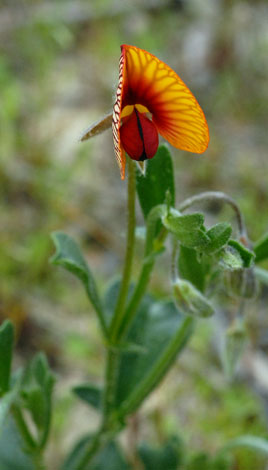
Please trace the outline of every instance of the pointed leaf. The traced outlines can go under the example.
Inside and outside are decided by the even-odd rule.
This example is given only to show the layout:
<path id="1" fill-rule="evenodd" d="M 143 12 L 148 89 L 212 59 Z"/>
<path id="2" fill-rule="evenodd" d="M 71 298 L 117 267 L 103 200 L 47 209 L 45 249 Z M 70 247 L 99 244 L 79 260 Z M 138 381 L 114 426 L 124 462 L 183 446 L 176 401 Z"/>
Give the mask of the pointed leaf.
<path id="1" fill-rule="evenodd" d="M 209 237 L 210 241 L 207 247 L 206 252 L 211 254 L 216 252 L 221 249 L 224 245 L 226 245 L 231 235 L 232 231 L 231 225 L 227 223 L 218 223 L 206 232 L 207 236 Z"/>
<path id="2" fill-rule="evenodd" d="M 167 146 L 161 145 L 153 158 L 147 162 L 146 171 L 145 175 L 142 175 L 138 170 L 136 175 L 137 187 L 137 191 L 141 207 L 145 218 L 147 217 L 151 209 L 155 206 L 165 202 L 167 190 L 169 191 L 171 200 L 170 201 L 171 206 L 174 206 L 175 200 L 175 190 L 172 158 L 169 150 Z"/>
<path id="3" fill-rule="evenodd" d="M 196 213 L 184 215 L 181 215 L 177 210 L 171 209 L 167 215 L 162 218 L 162 222 L 166 229 L 175 235 L 182 245 L 190 248 L 194 248 L 202 251 L 210 244 L 210 239 L 205 232 L 203 225 L 204 221 L 204 215 L 200 213 Z"/>
<path id="4" fill-rule="evenodd" d="M 71 237 L 64 233 L 60 232 L 53 232 L 52 237 L 57 251 L 51 259 L 51 262 L 56 265 L 60 265 L 72 273 L 81 280 L 85 287 L 90 300 L 97 313 L 102 317 L 102 308 L 101 303 L 94 278 L 77 244 Z"/>
<path id="5" fill-rule="evenodd" d="M 9 388 L 10 373 L 11 369 L 12 354 L 14 339 L 14 328 L 12 323 L 8 319 L 0 326 L 0 396 L 6 392 Z"/>
<path id="6" fill-rule="evenodd" d="M 256 257 L 255 261 L 256 263 L 264 260 L 268 258 L 268 233 L 265 234 L 265 235 L 254 244 L 254 250 Z"/>
<path id="7" fill-rule="evenodd" d="M 93 407 L 98 410 L 101 408 L 102 398 L 102 390 L 93 385 L 89 384 L 82 384 L 77 386 L 72 389 L 75 394 L 82 400 Z"/>
<path id="8" fill-rule="evenodd" d="M 35 355 L 24 372 L 22 379 L 21 390 L 21 395 L 23 404 L 30 412 L 34 422 L 39 430 L 44 430 L 48 424 L 50 420 L 52 394 L 54 382 L 54 376 L 50 369 L 45 355 L 42 352 Z"/>

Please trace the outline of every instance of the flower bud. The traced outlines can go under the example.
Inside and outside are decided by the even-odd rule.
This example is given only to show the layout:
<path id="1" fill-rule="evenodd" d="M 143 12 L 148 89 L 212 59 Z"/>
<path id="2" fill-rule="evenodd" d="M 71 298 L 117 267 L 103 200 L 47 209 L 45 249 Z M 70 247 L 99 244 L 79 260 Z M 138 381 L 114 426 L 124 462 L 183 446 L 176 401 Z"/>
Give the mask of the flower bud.
<path id="1" fill-rule="evenodd" d="M 184 313 L 188 315 L 192 315 L 196 317 L 207 317 L 211 316 L 215 312 L 211 304 L 205 296 L 189 282 L 186 280 L 180 279 L 176 279 L 173 285 L 173 292 L 176 304 L 180 310 Z"/>
<path id="2" fill-rule="evenodd" d="M 257 283 L 254 272 L 252 268 L 243 268 L 245 269 L 240 269 L 232 271 L 226 271 L 224 279 L 227 290 L 231 294 L 237 296 L 237 297 L 248 298 L 248 299 L 256 296 L 257 290 Z"/>

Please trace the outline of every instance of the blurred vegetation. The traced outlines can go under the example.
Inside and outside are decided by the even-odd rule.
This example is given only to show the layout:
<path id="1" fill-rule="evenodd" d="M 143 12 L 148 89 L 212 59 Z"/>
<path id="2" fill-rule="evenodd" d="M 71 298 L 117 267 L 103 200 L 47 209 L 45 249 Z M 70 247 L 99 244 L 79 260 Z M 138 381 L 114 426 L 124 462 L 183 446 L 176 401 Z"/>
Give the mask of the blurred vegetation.
<path id="1" fill-rule="evenodd" d="M 80 133 L 92 122 L 111 109 L 118 73 L 120 43 L 132 44 L 150 51 L 174 68 L 198 98 L 209 122 L 211 142 L 205 155 L 197 157 L 174 149 L 178 200 L 203 190 L 223 190 L 240 204 L 252 240 L 257 240 L 268 228 L 267 89 L 268 67 L 267 2 L 263 1 L 223 0 L 118 1 L 114 0 L 55 1 L 41 0 L 2 0 L 0 8 L 0 208 L 1 216 L 0 247 L 0 319 L 11 318 L 17 327 L 17 363 L 25 362 L 36 350 L 44 350 L 59 377 L 50 457 L 53 462 L 58 460 L 72 439 L 72 434 L 79 435 L 91 419 L 93 428 L 96 416 L 85 415 L 84 408 L 68 393 L 69 386 L 89 377 L 99 381 L 103 352 L 96 324 L 83 291 L 73 278 L 49 265 L 52 246 L 49 235 L 54 229 L 61 229 L 75 236 L 82 245 L 103 289 L 111 277 L 116 276 L 122 259 L 124 224 L 125 182 L 121 182 L 113 152 L 111 131 L 85 144 L 78 143 Z M 253 374 L 241 373 L 234 384 L 226 383 L 216 347 L 215 330 L 201 324 L 188 351 L 144 408 L 140 435 L 158 444 L 170 433 L 182 434 L 195 453 L 206 451 L 212 455 L 228 438 L 243 434 L 267 435 L 268 388 L 260 390 Z M 250 302 L 248 327 L 252 341 L 251 349 L 265 355 L 268 349 L 267 289 L 263 291 L 260 301 Z M 241 470 L 264 470 L 264 459 L 244 450 L 235 453 L 235 468 Z M 159 265 L 152 284 L 157 296 L 168 294 L 169 289 L 164 267 Z M 210 216 L 218 215 L 219 209 L 215 204 L 208 208 Z M 73 423 L 61 443 L 58 436 Z M 225 220 L 231 217 L 227 211 L 219 215 Z M 223 328 L 219 321 L 216 329 L 219 337 Z"/>

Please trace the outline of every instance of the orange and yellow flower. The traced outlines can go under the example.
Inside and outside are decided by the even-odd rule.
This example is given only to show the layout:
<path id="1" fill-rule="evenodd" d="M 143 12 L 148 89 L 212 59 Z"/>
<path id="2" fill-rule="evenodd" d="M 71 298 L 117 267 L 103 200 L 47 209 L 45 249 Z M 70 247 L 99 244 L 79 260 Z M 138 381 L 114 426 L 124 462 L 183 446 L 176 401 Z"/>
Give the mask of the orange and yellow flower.
<path id="1" fill-rule="evenodd" d="M 121 174 L 121 179 L 125 177 L 126 152 L 133 159 L 140 162 L 151 158 L 156 154 L 158 146 L 158 134 L 162 135 L 170 144 L 177 148 L 196 153 L 202 153 L 206 150 L 209 140 L 208 126 L 203 112 L 196 99 L 181 79 L 170 67 L 153 55 L 146 51 L 133 46 L 122 45 L 119 67 L 119 82 L 116 94 L 116 99 L 113 110 L 112 121 L 113 136 L 115 152 Z M 83 140 L 100 131 L 99 123 L 89 129 L 82 139 Z M 107 115 L 103 128 L 107 128 L 111 122 L 111 117 Z"/>

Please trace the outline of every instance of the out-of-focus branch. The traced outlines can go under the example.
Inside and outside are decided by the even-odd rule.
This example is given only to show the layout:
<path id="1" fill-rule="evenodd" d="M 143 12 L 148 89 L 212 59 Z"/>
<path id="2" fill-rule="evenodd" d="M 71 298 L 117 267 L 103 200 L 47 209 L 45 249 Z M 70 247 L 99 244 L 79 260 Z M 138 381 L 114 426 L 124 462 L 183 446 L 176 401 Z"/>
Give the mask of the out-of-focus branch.
<path id="1" fill-rule="evenodd" d="M 144 2 L 141 0 L 126 0 L 123 2 L 116 0 L 109 5 L 101 6 L 96 2 L 94 6 L 88 2 L 76 1 L 57 2 L 47 1 L 36 6 L 30 5 L 27 7 L 14 4 L 10 6 L 5 7 L 0 10 L 0 34 L 5 34 L 21 27 L 26 27 L 29 25 L 42 22 L 50 23 L 61 22 L 68 24 L 79 23 L 84 23 L 99 19 L 112 18 L 124 14 L 130 14 L 142 10 L 147 11 L 160 9 L 169 7 L 173 3 L 162 0 L 148 0 Z"/>

